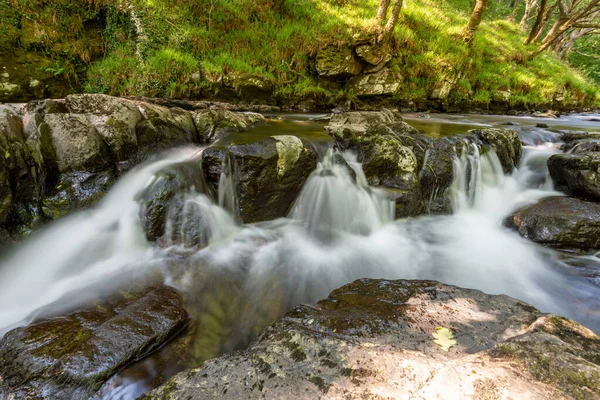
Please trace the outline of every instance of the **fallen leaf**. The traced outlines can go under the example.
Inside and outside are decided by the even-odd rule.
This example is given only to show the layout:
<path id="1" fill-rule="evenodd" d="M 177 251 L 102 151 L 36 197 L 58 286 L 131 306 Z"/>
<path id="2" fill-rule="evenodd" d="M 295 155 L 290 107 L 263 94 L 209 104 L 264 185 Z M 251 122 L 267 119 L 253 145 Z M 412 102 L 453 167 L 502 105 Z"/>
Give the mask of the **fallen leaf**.
<path id="1" fill-rule="evenodd" d="M 448 351 L 453 346 L 457 344 L 457 342 L 454 338 L 452 331 L 444 327 L 437 327 L 435 332 L 432 334 L 434 338 L 434 342 L 440 346 L 443 351 Z"/>

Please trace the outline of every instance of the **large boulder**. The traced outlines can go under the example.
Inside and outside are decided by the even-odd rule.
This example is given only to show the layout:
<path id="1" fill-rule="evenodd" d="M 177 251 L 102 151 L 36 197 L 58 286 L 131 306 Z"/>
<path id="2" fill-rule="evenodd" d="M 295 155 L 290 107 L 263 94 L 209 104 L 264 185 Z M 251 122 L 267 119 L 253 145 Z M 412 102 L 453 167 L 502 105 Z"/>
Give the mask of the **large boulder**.
<path id="1" fill-rule="evenodd" d="M 377 134 L 389 134 L 400 135 L 413 134 L 418 135 L 419 133 L 416 129 L 404 122 L 401 116 L 397 113 L 383 108 L 381 111 L 361 111 L 340 113 L 332 115 L 328 124 L 325 128 L 330 135 L 335 139 L 342 148 L 347 148 L 350 140 L 365 136 Z"/>
<path id="2" fill-rule="evenodd" d="M 60 172 L 83 170 L 96 170 L 103 169 L 111 163 L 108 149 L 93 124 L 82 114 L 47 114 L 44 118 L 44 125 L 38 129 L 46 129 L 50 136 L 56 153 L 56 160 Z"/>
<path id="3" fill-rule="evenodd" d="M 160 148 L 191 143 L 198 143 L 199 139 L 191 112 L 178 108 L 169 108 L 150 103 L 138 102 L 138 107 L 144 118 L 136 127 L 138 144 L 141 147 Z"/>
<path id="4" fill-rule="evenodd" d="M 232 169 L 234 180 L 234 194 L 237 205 L 238 218 L 246 223 L 270 220 L 285 216 L 299 193 L 305 181 L 317 165 L 317 155 L 311 144 L 295 136 L 287 135 L 280 135 L 246 143 L 234 143 L 228 146 L 215 146 L 204 150 L 202 158 L 202 165 L 208 184 L 216 189 L 224 167 Z"/>
<path id="5" fill-rule="evenodd" d="M 520 235 L 538 243 L 558 247 L 585 249 L 600 249 L 600 204 L 569 197 L 553 196 L 544 199 L 537 203 L 523 208 L 506 221 L 508 226 L 516 228 Z"/>
<path id="6" fill-rule="evenodd" d="M 64 316 L 39 320 L 25 327 L 16 329 L 6 334 L 0 342 L 0 397 L 7 399 L 78 399 L 89 398 L 113 375 L 124 367 L 157 349 L 179 332 L 188 321 L 187 312 L 183 309 L 181 296 L 171 288 L 160 286 L 134 291 L 124 292 L 111 297 L 93 302 L 90 306 Z"/>
<path id="7" fill-rule="evenodd" d="M 359 74 L 362 70 L 362 66 L 358 58 L 356 57 L 352 48 L 348 46 L 336 47 L 338 46 L 330 45 L 317 52 L 316 61 L 316 69 L 319 76 L 337 80 L 343 80 Z"/>
<path id="8" fill-rule="evenodd" d="M 581 154 L 558 154 L 551 156 L 548 160 L 548 169 L 551 176 L 557 189 L 572 195 L 595 201 L 600 201 L 600 153 L 590 152 Z"/>
<path id="9" fill-rule="evenodd" d="M 269 220 L 285 216 L 299 193 L 304 183 L 312 171 L 316 168 L 317 160 L 316 152 L 309 143 L 295 136 L 287 135 L 281 135 L 246 144 L 234 144 L 229 149 L 232 166 L 235 175 L 235 185 L 240 217 L 244 223 Z"/>
<path id="10" fill-rule="evenodd" d="M 327 398 L 361 399 L 370 398 L 478 398 L 563 399 L 574 397 L 590 399 L 600 397 L 600 339 L 592 332 L 576 323 L 557 316 L 543 314 L 530 305 L 504 295 L 488 295 L 476 290 L 464 289 L 431 281 L 391 281 L 363 279 L 354 282 L 332 292 L 329 297 L 312 306 L 302 304 L 263 331 L 248 349 L 224 355 L 174 377 L 168 383 L 144 396 L 145 400 L 193 398 L 214 399 L 267 398 L 292 398 L 304 399 Z"/>
<path id="11" fill-rule="evenodd" d="M 135 103 L 129 100 L 119 98 L 100 94 L 80 94 L 67 96 L 66 101 L 66 105 L 71 113 L 85 115 L 90 122 L 96 129 L 105 143 L 107 144 L 116 162 L 127 159 L 137 151 L 136 125 L 142 120 L 142 115 Z"/>

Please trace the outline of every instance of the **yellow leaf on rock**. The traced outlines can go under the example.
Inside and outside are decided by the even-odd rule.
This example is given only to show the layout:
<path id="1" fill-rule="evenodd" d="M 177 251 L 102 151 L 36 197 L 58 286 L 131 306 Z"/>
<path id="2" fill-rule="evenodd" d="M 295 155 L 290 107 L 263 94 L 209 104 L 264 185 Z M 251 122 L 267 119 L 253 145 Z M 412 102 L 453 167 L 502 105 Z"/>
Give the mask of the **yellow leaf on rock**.
<path id="1" fill-rule="evenodd" d="M 437 327 L 435 332 L 432 334 L 434 338 L 434 342 L 440 346 L 443 351 L 448 351 L 453 346 L 457 344 L 457 342 L 454 337 L 452 331 L 444 327 Z"/>

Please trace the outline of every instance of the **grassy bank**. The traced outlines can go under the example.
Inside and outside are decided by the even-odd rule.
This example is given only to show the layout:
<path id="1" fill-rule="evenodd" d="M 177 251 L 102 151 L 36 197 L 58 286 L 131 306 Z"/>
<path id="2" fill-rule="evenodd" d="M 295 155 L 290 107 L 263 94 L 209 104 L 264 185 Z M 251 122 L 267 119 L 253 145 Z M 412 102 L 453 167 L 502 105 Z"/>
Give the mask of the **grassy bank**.
<path id="1" fill-rule="evenodd" d="M 357 35 L 374 31 L 378 0 L 187 0 L 132 0 L 127 4 L 122 0 L 91 0 L 78 2 L 35 0 L 0 0 L 0 5 L 9 3 L 20 16 L 12 14 L 0 23 L 0 31 L 10 31 L 11 44 L 45 51 L 57 59 L 57 67 L 74 74 L 79 66 L 85 66 L 84 91 L 124 95 L 183 97 L 199 97 L 230 73 L 246 73 L 273 83 L 275 88 L 274 98 L 282 102 L 292 98 L 331 97 L 352 98 L 353 94 L 344 92 L 340 85 L 318 79 L 314 67 L 314 56 L 324 45 L 350 43 Z M 395 98 L 407 101 L 427 98 L 433 86 L 451 76 L 459 77 L 447 101 L 453 103 L 469 102 L 484 106 L 499 97 L 507 98 L 514 105 L 547 104 L 560 97 L 565 107 L 599 103 L 598 88 L 582 74 L 550 53 L 528 60 L 525 55 L 535 49 L 522 45 L 524 35 L 516 24 L 507 21 L 501 10 L 492 10 L 470 47 L 457 38 L 471 11 L 468 0 L 407 0 L 395 32 L 394 58 L 390 63 L 390 68 L 404 78 Z M 82 39 L 80 33 L 95 27 L 99 29 L 101 40 L 89 34 Z"/>

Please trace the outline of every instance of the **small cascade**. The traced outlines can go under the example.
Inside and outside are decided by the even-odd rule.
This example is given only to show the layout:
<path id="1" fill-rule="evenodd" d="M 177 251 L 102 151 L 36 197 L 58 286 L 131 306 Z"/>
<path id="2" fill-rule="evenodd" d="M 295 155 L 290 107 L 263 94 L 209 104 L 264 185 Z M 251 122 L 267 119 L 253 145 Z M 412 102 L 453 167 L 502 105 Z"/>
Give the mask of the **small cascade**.
<path id="1" fill-rule="evenodd" d="M 335 231 L 362 234 L 368 234 L 378 229 L 394 219 L 393 202 L 386 198 L 385 193 L 379 190 L 369 187 L 360 163 L 356 162 L 356 157 L 350 154 L 344 154 L 341 162 L 334 162 L 334 154 L 330 149 L 305 184 L 289 215 L 290 218 L 302 221 L 312 232 L 319 231 Z"/>
<path id="2" fill-rule="evenodd" d="M 218 240 L 223 238 L 235 231 L 236 224 L 230 214 L 223 208 L 217 205 L 205 194 L 191 190 L 187 193 L 182 194 L 182 200 L 173 204 L 169 209 L 167 216 L 165 234 L 165 244 L 168 246 L 179 246 L 198 249 L 208 246 L 214 240 Z"/>
<path id="3" fill-rule="evenodd" d="M 226 210 L 232 215 L 236 216 L 238 208 L 238 203 L 236 195 L 233 169 L 230 154 L 227 152 L 222 164 L 222 170 L 219 182 L 218 191 L 218 205 L 222 208 Z"/>
<path id="4" fill-rule="evenodd" d="M 457 212 L 477 206 L 482 199 L 484 186 L 495 186 L 501 184 L 505 179 L 501 163 L 493 149 L 489 149 L 478 143 L 472 142 L 467 144 L 467 150 L 453 159 L 453 166 L 454 178 L 449 190 L 453 212 Z"/>

